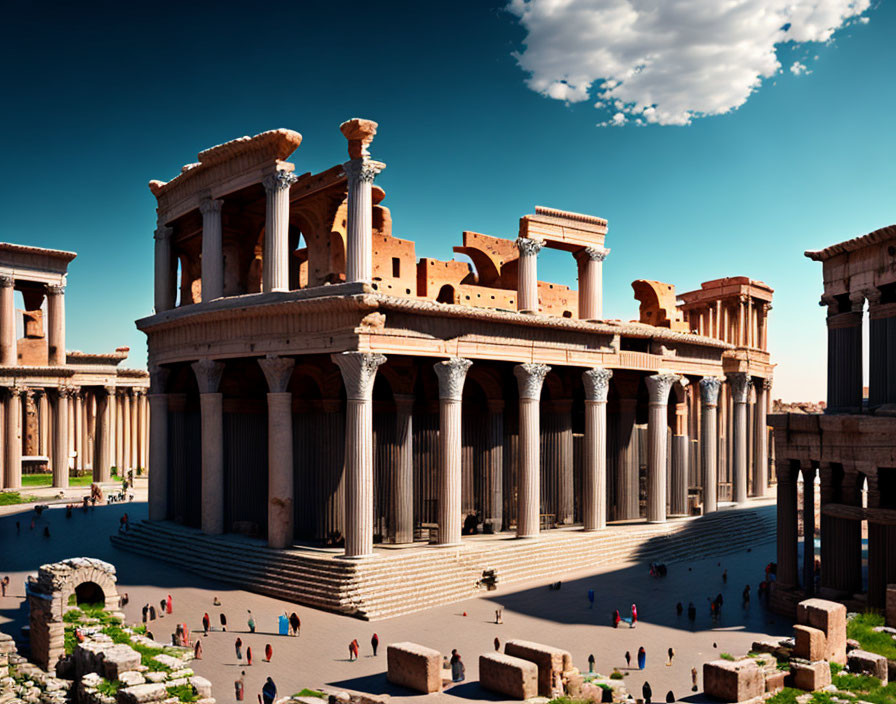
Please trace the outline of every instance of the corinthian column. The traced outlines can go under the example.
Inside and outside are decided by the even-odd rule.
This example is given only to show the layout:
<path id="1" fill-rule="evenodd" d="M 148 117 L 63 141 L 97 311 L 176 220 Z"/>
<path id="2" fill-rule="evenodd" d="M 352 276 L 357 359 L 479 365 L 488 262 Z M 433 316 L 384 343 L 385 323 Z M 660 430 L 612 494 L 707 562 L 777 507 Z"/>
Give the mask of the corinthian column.
<path id="1" fill-rule="evenodd" d="M 160 225 L 155 232 L 154 298 L 156 314 L 174 308 L 175 298 L 174 261 L 171 243 L 172 228 Z"/>
<path id="2" fill-rule="evenodd" d="M 377 368 L 387 360 L 384 355 L 356 352 L 345 352 L 331 355 L 331 359 L 340 369 L 346 390 L 345 461 L 345 557 L 361 557 L 372 553 L 373 537 L 373 443 L 372 420 L 372 394 Z"/>
<path id="3" fill-rule="evenodd" d="M 747 406 L 749 394 L 750 382 L 749 374 L 741 372 L 726 375 L 731 389 L 733 404 L 733 464 L 734 474 L 733 478 L 734 488 L 733 494 L 735 503 L 744 503 L 747 499 Z"/>
<path id="4" fill-rule="evenodd" d="M 369 283 L 372 279 L 372 186 L 375 176 L 385 168 L 385 164 L 369 159 L 368 147 L 376 133 L 377 122 L 356 118 L 340 124 L 340 129 L 348 141 L 350 161 L 343 164 L 348 183 L 346 250 L 346 282 L 364 282 Z"/>
<path id="5" fill-rule="evenodd" d="M 220 534 L 224 532 L 224 498 L 222 394 L 218 392 L 220 380 L 224 370 L 224 363 L 204 358 L 191 365 L 197 380 L 200 396 L 201 428 L 201 494 L 202 498 L 201 515 L 201 530 L 207 534 Z"/>
<path id="6" fill-rule="evenodd" d="M 22 440 L 20 418 L 21 420 L 21 396 L 23 392 L 21 388 L 13 386 L 6 389 L 8 393 L 5 418 L 6 424 L 6 439 L 5 467 L 6 477 L 4 486 L 8 489 L 21 489 L 21 472 Z"/>
<path id="7" fill-rule="evenodd" d="M 84 447 L 82 443 L 83 422 L 82 415 L 84 395 L 80 389 L 74 389 L 72 396 L 72 409 L 73 413 L 69 420 L 73 433 L 73 447 L 75 455 L 74 464 L 76 469 L 81 470 L 85 469 L 84 458 Z"/>
<path id="8" fill-rule="evenodd" d="M 440 414 L 439 452 L 440 468 L 438 514 L 439 520 L 438 545 L 455 545 L 461 543 L 461 500 L 462 496 L 461 477 L 461 452 L 462 402 L 463 386 L 468 369 L 473 364 L 470 360 L 457 358 L 435 363 L 434 369 L 439 382 Z"/>
<path id="9" fill-rule="evenodd" d="M 702 406 L 701 419 L 701 435 L 700 442 L 703 471 L 703 514 L 717 511 L 718 461 L 718 446 L 717 429 L 718 401 L 722 380 L 715 377 L 705 377 L 699 381 Z"/>
<path id="10" fill-rule="evenodd" d="M 76 391 L 72 388 L 60 386 L 57 390 L 54 423 L 54 450 L 53 483 L 54 487 L 69 487 L 69 425 L 70 421 L 69 412 L 69 401 Z"/>
<path id="11" fill-rule="evenodd" d="M 14 292 L 14 276 L 3 274 L 0 278 L 0 366 L 13 366 L 17 365 L 16 318 Z"/>
<path id="12" fill-rule="evenodd" d="M 671 475 L 671 488 L 669 501 L 671 515 L 687 515 L 688 485 L 688 462 L 690 443 L 687 431 L 688 427 L 687 379 L 682 377 L 676 390 L 678 394 L 678 401 L 675 408 L 675 427 L 672 440 Z"/>
<path id="13" fill-rule="evenodd" d="M 582 373 L 585 390 L 585 420 L 583 486 L 583 505 L 584 531 L 590 531 L 606 528 L 606 454 L 606 409 L 609 381 L 612 376 L 612 370 L 599 368 L 595 368 Z"/>
<path id="14" fill-rule="evenodd" d="M 102 393 L 96 395 L 96 403 L 95 446 L 93 468 L 93 482 L 108 482 L 111 477 L 111 434 L 113 406 L 112 396 L 114 395 L 114 387 L 106 387 Z M 152 491 L 150 491 L 150 508 L 153 500 Z"/>
<path id="15" fill-rule="evenodd" d="M 645 378 L 649 394 L 648 433 L 648 442 L 647 521 L 653 523 L 666 521 L 666 494 L 667 428 L 668 398 L 673 384 L 679 380 L 679 376 L 668 373 L 661 373 Z"/>
<path id="16" fill-rule="evenodd" d="M 518 311 L 525 313 L 538 313 L 539 309 L 538 296 L 537 265 L 537 255 L 545 244 L 540 240 L 529 238 L 518 238 L 515 243 L 519 251 L 518 276 L 518 294 L 517 303 Z"/>
<path id="17" fill-rule="evenodd" d="M 756 388 L 756 400 L 754 416 L 755 421 L 754 440 L 754 466 L 752 496 L 765 497 L 768 485 L 768 439 L 767 406 L 768 393 L 771 388 L 772 379 L 759 379 Z"/>
<path id="18" fill-rule="evenodd" d="M 395 394 L 394 398 L 396 406 L 396 445 L 395 466 L 393 472 L 393 512 L 394 540 L 396 544 L 412 543 L 414 538 L 413 501 L 413 416 L 414 395 Z"/>
<path id="19" fill-rule="evenodd" d="M 513 371 L 518 380 L 519 394 L 519 458 L 518 491 L 519 503 L 517 525 L 517 538 L 537 537 L 539 533 L 540 499 L 540 397 L 544 378 L 551 368 L 547 365 L 535 363 L 516 365 Z"/>
<path id="20" fill-rule="evenodd" d="M 586 247 L 574 255 L 578 265 L 578 315 L 581 320 L 599 320 L 603 318 L 602 307 L 602 263 L 611 249 Z"/>
<path id="21" fill-rule="evenodd" d="M 263 267 L 263 291 L 289 291 L 289 190 L 291 185 L 297 181 L 297 177 L 291 172 L 280 169 L 267 176 L 263 182 L 266 193 L 266 222 Z"/>
<path id="22" fill-rule="evenodd" d="M 202 301 L 207 302 L 221 297 L 223 292 L 223 244 L 221 212 L 224 200 L 215 200 L 207 198 L 200 203 L 200 210 L 202 217 L 201 268 Z"/>
<path id="23" fill-rule="evenodd" d="M 57 285 L 47 285 L 46 289 L 47 295 L 48 325 L 48 365 L 66 365 L 65 318 L 64 295 L 65 287 L 64 283 Z"/>
<path id="24" fill-rule="evenodd" d="M 149 520 L 154 521 L 167 519 L 168 507 L 168 406 L 167 384 L 169 369 L 158 366 L 151 366 L 149 397 L 150 419 L 149 427 L 150 437 L 150 446 L 148 471 L 149 491 Z M 111 406 L 114 397 L 110 392 L 107 396 L 109 407 L 102 416 L 106 420 L 111 431 Z M 104 444 L 97 443 L 100 450 L 109 444 L 107 440 Z M 101 466 L 105 472 L 107 465 L 103 463 Z"/>
<path id="25" fill-rule="evenodd" d="M 294 533 L 294 484 L 292 394 L 288 389 L 295 363 L 293 358 L 268 356 L 258 360 L 267 381 L 269 391 L 267 395 L 268 417 L 268 546 L 282 549 L 292 544 Z"/>

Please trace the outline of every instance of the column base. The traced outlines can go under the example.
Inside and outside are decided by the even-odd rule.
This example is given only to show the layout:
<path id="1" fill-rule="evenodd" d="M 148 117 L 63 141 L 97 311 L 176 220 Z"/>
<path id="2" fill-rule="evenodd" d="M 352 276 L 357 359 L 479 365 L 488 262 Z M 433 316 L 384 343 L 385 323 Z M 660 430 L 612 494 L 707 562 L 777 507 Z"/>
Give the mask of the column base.
<path id="1" fill-rule="evenodd" d="M 334 556 L 338 559 L 350 560 L 354 561 L 358 561 L 370 559 L 375 557 L 375 554 L 371 552 L 361 555 L 345 555 L 345 554 Z"/>
<path id="2" fill-rule="evenodd" d="M 652 520 L 648 519 L 645 523 L 652 524 L 661 524 L 667 522 L 667 518 L 662 518 L 664 519 L 656 519 Z"/>
<path id="3" fill-rule="evenodd" d="M 438 548 L 445 548 L 460 547 L 464 544 L 461 540 L 456 542 L 446 543 L 434 543 L 430 544 L 431 547 Z"/>

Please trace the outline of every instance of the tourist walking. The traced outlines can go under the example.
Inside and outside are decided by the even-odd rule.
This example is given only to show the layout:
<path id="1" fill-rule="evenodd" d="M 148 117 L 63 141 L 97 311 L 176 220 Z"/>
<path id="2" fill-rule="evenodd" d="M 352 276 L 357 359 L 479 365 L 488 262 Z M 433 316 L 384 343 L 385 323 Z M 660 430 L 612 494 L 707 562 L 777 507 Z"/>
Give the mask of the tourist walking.
<path id="1" fill-rule="evenodd" d="M 272 647 L 270 644 L 266 644 L 265 647 L 265 658 L 267 662 L 271 662 L 272 652 Z"/>
<path id="2" fill-rule="evenodd" d="M 240 677 L 234 682 L 235 690 L 235 695 L 236 701 L 244 701 L 244 683 L 245 671 L 242 671 Z"/>
<path id="3" fill-rule="evenodd" d="M 691 667 L 692 691 L 698 691 L 698 686 L 697 682 L 698 678 L 698 671 L 696 667 Z"/>
<path id="4" fill-rule="evenodd" d="M 243 643 L 240 637 L 237 637 L 235 644 L 235 651 L 237 659 L 240 660 L 242 659 L 242 647 Z"/>
<path id="5" fill-rule="evenodd" d="M 494 646 L 496 651 L 499 652 L 501 644 L 499 638 L 495 636 L 494 642 Z"/>
<path id="6" fill-rule="evenodd" d="M 676 700 L 674 694 L 671 690 L 669 690 L 666 695 L 666 696 L 665 700 L 667 704 L 673 704 Z"/>
<path id="7" fill-rule="evenodd" d="M 640 646 L 637 655 L 637 660 L 639 669 L 642 670 L 646 667 L 646 649 L 642 646 Z"/>
<path id="8" fill-rule="evenodd" d="M 379 639 L 376 633 L 374 633 L 371 639 L 371 645 L 374 657 L 377 655 L 377 650 L 379 643 Z"/>
<path id="9" fill-rule="evenodd" d="M 357 660 L 359 656 L 359 645 L 357 639 L 350 642 L 349 647 L 350 657 L 350 661 Z"/>
<path id="10" fill-rule="evenodd" d="M 169 593 L 167 596 L 166 603 L 166 611 L 168 615 L 172 614 L 173 610 L 173 602 L 172 597 Z"/>
<path id="11" fill-rule="evenodd" d="M 246 655 L 247 665 L 250 666 L 252 665 L 252 654 L 251 647 L 247 645 L 246 651 Z"/>
<path id="12" fill-rule="evenodd" d="M 2 590 L 2 595 L 4 598 L 7 594 L 7 589 L 10 582 L 10 578 L 7 574 L 0 582 L 0 590 Z"/>
<path id="13" fill-rule="evenodd" d="M 628 650 L 625 653 L 625 659 L 627 668 L 629 668 L 630 670 L 631 664 L 631 654 Z"/>
<path id="14" fill-rule="evenodd" d="M 669 647 L 667 652 L 668 654 L 668 661 L 667 666 L 671 666 L 675 655 L 675 651 L 673 647 Z"/>
<path id="15" fill-rule="evenodd" d="M 595 661 L 596 663 L 595 658 L 593 654 L 589 654 L 588 658 L 589 672 L 589 673 L 593 673 L 594 671 Z"/>
<path id="16" fill-rule="evenodd" d="M 201 640 L 197 639 L 194 646 L 194 659 L 202 659 L 202 647 Z"/>
<path id="17" fill-rule="evenodd" d="M 219 620 L 221 625 L 222 631 L 226 631 L 226 629 L 227 621 L 226 616 L 222 611 L 219 616 Z"/>
<path id="18" fill-rule="evenodd" d="M 277 689 L 275 684 L 271 677 L 267 677 L 266 681 L 262 689 L 262 698 L 264 704 L 273 704 L 277 696 Z"/>
<path id="19" fill-rule="evenodd" d="M 148 616 L 149 606 L 150 605 L 146 604 L 142 607 L 142 620 L 145 625 L 147 622 Z"/>
<path id="20" fill-rule="evenodd" d="M 614 628 L 618 628 L 618 626 L 621 621 L 621 617 L 618 609 L 614 610 L 613 620 L 613 624 Z"/>
<path id="21" fill-rule="evenodd" d="M 638 618 L 637 606 L 633 603 L 631 607 L 631 620 L 630 627 L 633 628 L 636 626 Z"/>
<path id="22" fill-rule="evenodd" d="M 460 655 L 456 649 L 452 651 L 452 656 L 450 662 L 451 666 L 452 680 L 454 682 L 462 682 L 465 678 L 465 668 Z"/>
<path id="23" fill-rule="evenodd" d="M 256 629 L 256 622 L 253 615 L 251 610 L 247 610 L 248 612 L 248 619 L 247 623 L 250 633 L 255 633 Z"/>
<path id="24" fill-rule="evenodd" d="M 167 598 L 162 598 L 160 602 L 160 606 L 159 613 L 160 618 L 164 616 L 167 610 L 167 606 L 168 602 Z"/>
<path id="25" fill-rule="evenodd" d="M 645 704 L 651 704 L 652 700 L 652 690 L 649 684 L 646 680 L 642 686 L 642 697 L 644 700 Z"/>
<path id="26" fill-rule="evenodd" d="M 204 634 L 207 635 L 209 631 L 210 625 L 210 618 L 207 612 L 203 614 L 202 623 L 204 631 Z M 145 612 L 144 614 L 144 623 L 145 621 Z"/>
<path id="27" fill-rule="evenodd" d="M 495 612 L 495 623 L 498 624 L 503 624 L 503 608 L 498 608 Z"/>
<path id="28" fill-rule="evenodd" d="M 154 621 L 156 618 L 156 610 L 154 605 L 149 605 L 149 613 L 150 621 Z"/>
<path id="29" fill-rule="evenodd" d="M 296 612 L 292 612 L 289 617 L 289 620 L 293 636 L 298 636 L 300 633 L 301 622 Z"/>

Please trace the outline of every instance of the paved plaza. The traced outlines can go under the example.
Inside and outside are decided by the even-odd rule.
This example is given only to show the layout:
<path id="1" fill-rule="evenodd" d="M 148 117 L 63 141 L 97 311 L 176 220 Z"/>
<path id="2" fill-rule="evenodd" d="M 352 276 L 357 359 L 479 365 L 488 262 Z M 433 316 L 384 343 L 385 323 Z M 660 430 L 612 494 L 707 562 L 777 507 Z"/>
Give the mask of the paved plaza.
<path id="1" fill-rule="evenodd" d="M 27 619 L 23 582 L 40 564 L 75 556 L 97 557 L 112 562 L 118 568 L 119 592 L 129 594 L 130 602 L 125 609 L 128 621 L 140 621 L 142 605 L 172 594 L 175 613 L 149 625 L 158 640 L 167 640 L 176 623 L 186 622 L 193 632 L 200 631 L 202 614 L 207 611 L 217 626 L 220 612 L 227 614 L 228 632 L 216 630 L 203 639 L 203 659 L 194 663 L 196 672 L 213 681 L 215 697 L 222 703 L 234 702 L 232 681 L 246 668 L 247 701 L 253 701 L 267 675 L 275 679 L 281 696 L 324 684 L 378 694 L 387 693 L 403 700 L 496 699 L 478 687 L 478 654 L 492 651 L 494 638 L 535 640 L 570 650 L 578 668 L 587 672 L 589 652 L 595 655 L 598 671 L 623 670 L 629 691 L 639 697 L 643 681 L 648 680 L 658 701 L 671 689 L 678 699 L 703 700 L 690 691 L 690 669 L 725 652 L 737 654 L 747 651 L 752 641 L 770 635 L 789 636 L 791 623 L 768 612 L 755 595 L 765 564 L 774 557 L 773 541 L 717 560 L 669 563 L 669 576 L 659 580 L 648 576 L 646 563 L 587 570 L 565 578 L 559 591 L 549 590 L 545 582 L 526 583 L 483 593 L 482 597 L 372 624 L 229 588 L 166 564 L 114 549 L 108 540 L 125 510 L 133 521 L 145 518 L 146 503 L 99 507 L 86 513 L 78 509 L 69 520 L 61 508 L 45 512 L 30 529 L 33 510 L 0 516 L 0 572 L 12 576 L 11 594 L 0 600 L 0 629 L 16 635 Z M 425 697 L 389 686 L 385 679 L 385 645 L 407 639 L 435 648 L 446 654 L 456 647 L 465 661 L 467 680 L 442 694 Z M 296 638 L 275 635 L 278 615 L 295 610 L 302 619 L 302 635 Z M 638 605 L 639 627 L 613 630 L 609 624 L 614 607 L 625 615 L 634 601 Z M 234 641 L 238 635 L 253 650 L 254 665 L 246 667 L 235 658 Z M 640 645 L 647 649 L 646 670 L 626 669 L 624 652 L 635 654 Z M 718 624 L 712 624 L 707 598 L 722 592 L 725 602 Z M 695 622 L 676 616 L 675 603 L 693 601 L 699 611 Z M 362 646 L 358 662 L 348 661 L 348 643 L 356 637 Z M 748 609 L 741 606 L 741 591 L 750 582 L 754 596 Z M 374 631 L 380 638 L 380 656 L 373 658 L 369 644 Z M 248 608 L 255 614 L 259 632 L 248 635 Z M 272 663 L 261 661 L 266 643 L 273 645 Z M 494 625 L 494 610 L 504 607 L 504 625 Z M 665 666 L 667 650 L 671 645 L 677 654 L 671 667 Z M 595 607 L 589 610 L 587 589 L 595 589 Z M 51 538 L 43 537 L 43 526 L 49 525 Z M 223 606 L 212 606 L 215 595 Z M 727 568 L 727 584 L 721 577 Z"/>

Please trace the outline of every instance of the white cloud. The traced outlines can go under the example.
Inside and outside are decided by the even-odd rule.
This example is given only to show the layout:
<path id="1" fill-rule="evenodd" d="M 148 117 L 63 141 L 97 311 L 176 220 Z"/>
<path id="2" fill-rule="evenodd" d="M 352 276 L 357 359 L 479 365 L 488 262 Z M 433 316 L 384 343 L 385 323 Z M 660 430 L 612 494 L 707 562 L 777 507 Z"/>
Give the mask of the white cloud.
<path id="1" fill-rule="evenodd" d="M 827 42 L 836 31 L 869 9 L 870 0 L 646 0 L 511 0 L 508 7 L 527 31 L 524 50 L 516 56 L 521 67 L 529 73 L 528 87 L 546 96 L 571 103 L 594 99 L 602 106 L 616 110 L 612 118 L 601 124 L 621 125 L 620 118 L 641 118 L 648 123 L 683 126 L 696 117 L 723 114 L 741 106 L 766 78 L 773 76 L 782 68 L 775 53 L 777 43 Z"/>
<path id="2" fill-rule="evenodd" d="M 805 74 L 812 73 L 808 70 L 807 66 L 799 61 L 796 61 L 791 65 L 790 70 L 794 75 L 799 76 Z"/>

